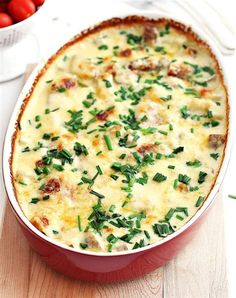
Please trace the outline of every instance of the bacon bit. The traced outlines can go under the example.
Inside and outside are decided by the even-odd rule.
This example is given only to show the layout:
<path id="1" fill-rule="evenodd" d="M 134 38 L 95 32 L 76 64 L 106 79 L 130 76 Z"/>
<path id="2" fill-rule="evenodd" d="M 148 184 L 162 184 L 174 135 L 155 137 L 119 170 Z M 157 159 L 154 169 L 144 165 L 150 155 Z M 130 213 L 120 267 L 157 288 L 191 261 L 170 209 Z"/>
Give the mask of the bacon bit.
<path id="1" fill-rule="evenodd" d="M 114 69 L 114 64 L 112 64 L 108 65 L 105 69 L 105 72 L 107 72 L 113 75 L 114 77 L 116 75 L 116 71 Z"/>
<path id="2" fill-rule="evenodd" d="M 49 225 L 49 220 L 44 216 L 40 218 L 40 219 L 44 225 L 45 226 Z"/>
<path id="3" fill-rule="evenodd" d="M 61 142 L 57 144 L 57 148 L 60 152 L 63 148 L 63 144 Z"/>
<path id="4" fill-rule="evenodd" d="M 51 85 L 51 89 L 54 91 L 60 91 L 61 88 L 69 89 L 74 88 L 77 84 L 76 80 L 73 78 L 64 78 L 64 80 L 63 78 L 59 84 L 54 83 Z"/>
<path id="5" fill-rule="evenodd" d="M 137 151 L 141 154 L 145 154 L 151 152 L 149 151 L 154 151 L 154 153 L 157 149 L 157 145 L 155 144 L 145 144 L 147 145 L 142 145 L 140 148 L 139 147 Z"/>
<path id="6" fill-rule="evenodd" d="M 226 136 L 222 134 L 210 134 L 208 140 L 209 146 L 215 149 L 215 150 L 222 145 L 223 145 L 226 139 Z"/>
<path id="7" fill-rule="evenodd" d="M 172 65 L 169 69 L 167 74 L 169 75 L 167 76 L 171 76 L 176 77 L 182 79 L 183 79 L 192 71 L 189 68 L 182 65 L 178 66 L 174 66 Z"/>
<path id="8" fill-rule="evenodd" d="M 109 233 L 113 232 L 113 228 L 109 227 L 108 227 L 104 230 Z"/>
<path id="9" fill-rule="evenodd" d="M 132 53 L 132 50 L 129 48 L 128 48 L 124 50 L 119 53 L 119 56 L 122 57 L 130 57 Z"/>
<path id="10" fill-rule="evenodd" d="M 98 139 L 94 139 L 92 142 L 93 146 L 98 146 L 99 144 L 99 140 Z"/>
<path id="11" fill-rule="evenodd" d="M 54 178 L 53 178 L 49 180 L 44 187 L 43 190 L 44 193 L 52 193 L 59 192 L 60 190 L 60 183 L 58 179 Z"/>
<path id="12" fill-rule="evenodd" d="M 208 93 L 212 91 L 211 90 L 204 88 L 203 88 L 199 91 L 200 95 L 200 96 L 204 96 Z"/>
<path id="13" fill-rule="evenodd" d="M 158 65 L 154 63 L 150 62 L 151 63 L 146 63 L 144 62 L 143 64 L 137 65 L 135 63 L 131 62 L 129 66 L 128 66 L 130 70 L 135 71 L 135 70 L 140 71 L 150 71 L 158 69 Z"/>
<path id="14" fill-rule="evenodd" d="M 177 188 L 180 192 L 184 192 L 182 191 L 187 192 L 188 192 L 188 188 L 186 184 L 182 183 L 179 183 L 177 187 Z"/>
<path id="15" fill-rule="evenodd" d="M 154 26 L 150 25 L 148 25 L 144 27 L 143 37 L 145 42 L 150 44 L 151 42 L 151 44 L 156 41 L 157 35 L 155 31 L 155 30 Z"/>
<path id="16" fill-rule="evenodd" d="M 196 49 L 192 47 L 188 47 L 186 50 L 187 54 L 188 54 L 193 57 L 195 57 L 197 54 L 197 50 Z"/>
<path id="17" fill-rule="evenodd" d="M 105 111 L 103 112 L 102 112 L 96 115 L 97 120 L 104 121 L 106 121 L 109 115 L 109 113 Z"/>
<path id="18" fill-rule="evenodd" d="M 40 231 L 42 232 L 42 227 L 40 223 L 38 222 L 37 218 L 34 218 L 30 220 L 30 221 L 34 227 L 35 227 Z"/>
<path id="19" fill-rule="evenodd" d="M 35 163 L 36 167 L 42 167 L 43 165 L 43 161 L 41 160 L 37 160 Z"/>
<path id="20" fill-rule="evenodd" d="M 65 78 L 63 79 L 62 80 L 63 84 L 66 89 L 70 89 L 76 86 L 76 82 L 75 79 L 69 78 Z"/>

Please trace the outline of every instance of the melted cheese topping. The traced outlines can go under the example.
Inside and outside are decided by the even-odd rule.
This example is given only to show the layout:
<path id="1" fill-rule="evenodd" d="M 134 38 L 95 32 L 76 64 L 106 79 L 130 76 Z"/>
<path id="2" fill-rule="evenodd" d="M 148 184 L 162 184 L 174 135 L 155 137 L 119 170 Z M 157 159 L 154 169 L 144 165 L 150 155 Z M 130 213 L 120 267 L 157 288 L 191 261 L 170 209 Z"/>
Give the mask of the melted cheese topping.
<path id="1" fill-rule="evenodd" d="M 161 22 L 126 24 L 101 29 L 64 48 L 49 65 L 38 81 L 23 112 L 14 143 L 12 170 L 17 198 L 24 213 L 33 225 L 49 237 L 74 248 L 96 251 L 119 251 L 139 248 L 161 240 L 181 227 L 195 214 L 206 198 L 216 178 L 222 161 L 227 128 L 227 98 L 217 63 L 206 46 L 196 41 L 194 37 L 169 24 Z"/>

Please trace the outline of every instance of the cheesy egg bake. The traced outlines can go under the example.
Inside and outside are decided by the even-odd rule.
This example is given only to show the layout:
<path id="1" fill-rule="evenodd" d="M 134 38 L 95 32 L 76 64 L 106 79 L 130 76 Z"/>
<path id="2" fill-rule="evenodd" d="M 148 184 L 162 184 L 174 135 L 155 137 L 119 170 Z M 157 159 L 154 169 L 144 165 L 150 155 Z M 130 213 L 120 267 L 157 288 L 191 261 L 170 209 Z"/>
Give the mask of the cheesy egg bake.
<path id="1" fill-rule="evenodd" d="M 205 201 L 215 182 L 223 159 L 228 127 L 228 107 L 227 94 L 218 62 L 208 46 L 189 29 L 178 23 L 167 19 L 151 20 L 140 17 L 128 17 L 124 19 L 114 19 L 104 22 L 96 27 L 83 33 L 64 46 L 49 61 L 37 77 L 31 90 L 22 107 L 13 141 L 11 166 L 12 176 L 16 197 L 25 215 L 36 228 L 49 237 L 59 242 L 79 250 L 86 250 L 98 252 L 112 252 L 136 249 L 155 243 L 179 229 L 194 215 Z"/>

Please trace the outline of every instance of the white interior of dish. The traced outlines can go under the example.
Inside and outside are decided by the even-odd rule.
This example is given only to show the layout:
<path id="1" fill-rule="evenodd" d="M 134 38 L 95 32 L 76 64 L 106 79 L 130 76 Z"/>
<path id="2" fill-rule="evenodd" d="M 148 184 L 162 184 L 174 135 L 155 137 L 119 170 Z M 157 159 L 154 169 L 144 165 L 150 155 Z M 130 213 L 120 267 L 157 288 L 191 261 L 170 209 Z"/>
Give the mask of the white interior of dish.
<path id="1" fill-rule="evenodd" d="M 228 164 L 232 145 L 231 130 L 231 114 L 230 109 L 228 117 L 229 121 L 228 134 L 228 140 L 226 146 L 224 159 L 218 176 L 216 180 L 215 184 L 208 197 L 201 208 L 196 213 L 184 226 L 172 234 L 154 244 L 135 250 L 111 253 L 101 253 L 85 251 L 78 251 L 78 250 L 59 243 L 43 234 L 33 226 L 23 213 L 15 196 L 13 186 L 11 180 L 11 174 L 9 161 L 12 148 L 11 147 L 12 137 L 15 130 L 15 126 L 19 111 L 26 96 L 30 90 L 35 78 L 46 62 L 42 61 L 35 69 L 26 83 L 18 99 L 10 120 L 7 132 L 5 138 L 3 154 L 3 172 L 6 190 L 10 201 L 15 211 L 21 219 L 23 223 L 39 237 L 52 244 L 64 249 L 86 255 L 101 256 L 114 256 L 131 254 L 135 254 L 161 245 L 177 236 L 190 227 L 208 208 L 212 203 L 218 192 L 224 178 Z M 230 87 L 228 84 L 227 75 L 224 70 L 224 66 L 222 63 L 221 55 L 211 40 L 209 40 L 201 30 L 201 29 L 191 26 L 192 30 L 204 41 L 209 45 L 216 57 L 222 70 L 224 77 L 224 82 L 228 90 L 229 106 L 231 106 L 231 100 Z M 167 14 L 150 12 L 140 13 L 134 12 L 134 15 L 138 15 L 153 19 L 163 18 L 172 19 L 178 22 L 182 23 L 186 26 L 190 26 L 189 24 L 182 21 Z M 115 16 L 121 18 L 129 16 L 126 14 Z"/>

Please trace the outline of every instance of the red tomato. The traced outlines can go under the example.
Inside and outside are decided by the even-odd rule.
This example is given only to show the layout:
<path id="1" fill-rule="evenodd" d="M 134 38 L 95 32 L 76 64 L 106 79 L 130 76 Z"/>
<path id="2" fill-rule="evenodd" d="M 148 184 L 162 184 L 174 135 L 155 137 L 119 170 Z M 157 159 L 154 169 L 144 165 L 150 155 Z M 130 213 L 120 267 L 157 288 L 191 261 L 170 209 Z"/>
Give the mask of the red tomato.
<path id="1" fill-rule="evenodd" d="M 8 5 L 8 10 L 13 19 L 17 22 L 19 22 L 29 17 L 33 14 L 35 13 L 36 9 L 34 3 L 30 0 L 11 0 Z"/>
<path id="2" fill-rule="evenodd" d="M 32 0 L 36 6 L 38 6 L 42 5 L 45 1 L 46 0 Z"/>
<path id="3" fill-rule="evenodd" d="M 3 28 L 9 26 L 13 24 L 13 20 L 12 19 L 8 14 L 4 13 L 0 13 L 0 28 Z"/>
<path id="4" fill-rule="evenodd" d="M 7 3 L 5 2 L 1 2 L 1 0 L 0 1 L 0 12 L 6 12 L 7 10 Z"/>

